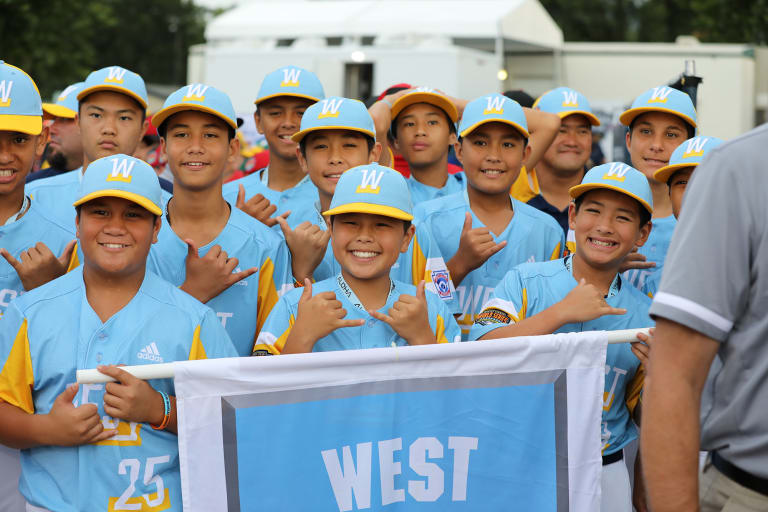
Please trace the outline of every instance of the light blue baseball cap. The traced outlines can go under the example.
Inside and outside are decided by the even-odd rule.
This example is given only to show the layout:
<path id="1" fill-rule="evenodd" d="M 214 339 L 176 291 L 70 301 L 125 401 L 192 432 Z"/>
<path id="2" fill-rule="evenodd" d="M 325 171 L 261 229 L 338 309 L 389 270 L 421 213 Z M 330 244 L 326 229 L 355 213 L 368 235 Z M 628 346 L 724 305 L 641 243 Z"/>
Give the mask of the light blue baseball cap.
<path id="1" fill-rule="evenodd" d="M 305 69 L 295 66 L 286 66 L 278 69 L 266 75 L 258 91 L 257 98 L 254 103 L 257 105 L 266 100 L 280 96 L 290 96 L 308 99 L 314 101 L 318 101 L 325 97 L 324 90 L 320 81 L 315 74 Z"/>
<path id="2" fill-rule="evenodd" d="M 592 126 L 599 126 L 601 121 L 593 114 L 590 104 L 584 95 L 579 92 L 567 87 L 558 87 L 547 92 L 540 96 L 533 104 L 533 108 L 546 112 L 556 114 L 562 119 L 570 115 L 578 114 L 586 117 Z"/>
<path id="3" fill-rule="evenodd" d="M 666 86 L 659 86 L 646 91 L 636 98 L 631 107 L 620 115 L 619 120 L 624 126 L 629 126 L 634 119 L 640 115 L 649 112 L 661 112 L 671 114 L 679 117 L 694 128 L 697 126 L 697 116 L 695 108 L 691 99 L 687 94 L 679 90 Z"/>
<path id="4" fill-rule="evenodd" d="M 111 91 L 125 94 L 140 103 L 145 110 L 148 104 L 148 97 L 144 81 L 140 75 L 119 66 L 110 66 L 91 72 L 86 79 L 84 87 L 77 95 L 77 100 L 81 101 L 89 94 L 100 91 Z"/>
<path id="5" fill-rule="evenodd" d="M 515 101 L 503 95 L 497 93 L 493 93 L 473 100 L 465 106 L 459 126 L 459 136 L 464 137 L 483 124 L 491 122 L 498 122 L 511 125 L 527 139 L 529 135 L 526 119 L 521 106 Z"/>
<path id="6" fill-rule="evenodd" d="M 638 201 L 649 213 L 653 213 L 653 205 L 652 194 L 648 180 L 640 171 L 622 162 L 611 162 L 594 167 L 587 172 L 579 185 L 570 188 L 569 193 L 574 200 L 587 192 L 596 189 L 607 189 L 622 193 Z"/>
<path id="7" fill-rule="evenodd" d="M 78 104 L 77 95 L 85 86 L 85 82 L 78 82 L 67 87 L 58 95 L 54 103 L 43 103 L 42 107 L 46 118 L 59 118 L 74 119 L 78 110 Z"/>
<path id="8" fill-rule="evenodd" d="M 42 118 L 43 114 L 41 98 L 34 80 L 25 72 L 17 67 L 0 60 L 0 130 L 19 132 L 34 135 L 40 134 L 42 130 Z"/>
<path id="9" fill-rule="evenodd" d="M 723 143 L 722 139 L 711 137 L 697 136 L 685 141 L 674 150 L 667 165 L 655 171 L 653 176 L 655 180 L 663 183 L 667 183 L 670 177 L 678 170 L 682 168 L 698 166 L 703 160 L 706 154 L 712 149 Z"/>
<path id="10" fill-rule="evenodd" d="M 339 179 L 329 210 L 323 212 L 324 217 L 346 213 L 364 213 L 380 215 L 408 221 L 413 220 L 413 208 L 409 190 L 405 179 L 398 171 L 375 163 L 355 167 L 343 173 Z"/>
<path id="11" fill-rule="evenodd" d="M 374 122 L 364 104 L 358 100 L 339 97 L 330 97 L 321 100 L 307 108 L 302 116 L 300 130 L 291 137 L 294 142 L 299 142 L 308 134 L 313 131 L 322 130 L 340 129 L 360 132 L 371 137 L 376 138 Z"/>
<path id="12" fill-rule="evenodd" d="M 152 167 L 144 161 L 134 157 L 123 154 L 119 154 L 101 158 L 89 164 L 86 171 L 83 175 L 78 194 L 78 198 L 72 205 L 76 207 L 91 200 L 102 197 L 116 197 L 126 199 L 143 207 L 155 215 L 162 215 L 161 189 L 157 175 Z"/>
<path id="13" fill-rule="evenodd" d="M 151 122 L 157 128 L 169 117 L 176 113 L 183 111 L 194 110 L 207 113 L 220 118 L 232 128 L 237 130 L 237 116 L 229 96 L 225 93 L 211 86 L 197 83 L 184 86 L 173 93 L 167 98 L 161 110 L 153 114 Z"/>

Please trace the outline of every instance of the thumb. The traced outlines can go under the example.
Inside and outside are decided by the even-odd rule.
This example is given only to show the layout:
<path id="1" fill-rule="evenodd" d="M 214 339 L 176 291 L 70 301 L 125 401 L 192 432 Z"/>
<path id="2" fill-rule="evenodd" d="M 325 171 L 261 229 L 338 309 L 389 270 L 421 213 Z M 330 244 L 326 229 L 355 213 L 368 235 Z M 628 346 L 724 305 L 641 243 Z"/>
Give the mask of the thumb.
<path id="1" fill-rule="evenodd" d="M 199 258 L 198 254 L 198 250 L 195 243 L 192 239 L 184 239 L 184 241 L 187 245 L 187 261 L 194 259 Z"/>
<path id="2" fill-rule="evenodd" d="M 305 302 L 312 298 L 312 281 L 308 278 L 304 278 L 304 285 L 303 289 L 302 294 L 299 301 L 301 303 Z"/>
<path id="3" fill-rule="evenodd" d="M 280 227 L 285 238 L 287 239 L 289 235 L 293 231 L 290 227 L 285 218 L 285 213 L 275 218 Z"/>
<path id="4" fill-rule="evenodd" d="M 64 266 L 68 266 L 72 256 L 72 254 L 76 246 L 77 240 L 72 240 L 67 245 L 58 259 L 60 263 Z"/>
<path id="5" fill-rule="evenodd" d="M 471 214 L 468 210 L 465 214 L 465 218 L 464 223 L 462 229 L 462 234 L 472 229 L 472 216 Z"/>
<path id="6" fill-rule="evenodd" d="M 55 401 L 63 404 L 67 404 L 72 405 L 72 402 L 77 394 L 79 387 L 78 383 L 74 383 L 67 386 L 63 392 L 59 394 Z"/>
<path id="7" fill-rule="evenodd" d="M 20 264 L 18 260 L 17 260 L 4 248 L 0 248 L 0 255 L 18 272 L 20 268 Z"/>
<path id="8" fill-rule="evenodd" d="M 240 209 L 245 205 L 245 190 L 243 185 L 239 183 L 238 188 L 238 192 L 236 200 L 236 207 Z"/>
<path id="9" fill-rule="evenodd" d="M 416 298 L 423 302 L 426 302 L 425 288 L 425 284 L 426 284 L 424 280 L 421 280 L 417 287 L 417 293 Z"/>

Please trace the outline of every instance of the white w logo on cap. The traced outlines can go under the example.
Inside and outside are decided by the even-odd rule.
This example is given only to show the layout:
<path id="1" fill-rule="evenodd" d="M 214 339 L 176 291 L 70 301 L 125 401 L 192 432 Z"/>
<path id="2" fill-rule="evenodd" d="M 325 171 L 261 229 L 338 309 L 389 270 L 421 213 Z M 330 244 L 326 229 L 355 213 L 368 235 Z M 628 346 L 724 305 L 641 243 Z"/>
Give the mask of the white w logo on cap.
<path id="1" fill-rule="evenodd" d="M 205 97 L 204 95 L 207 90 L 209 86 L 201 84 L 192 84 L 187 87 L 187 91 L 185 95 L 182 99 L 182 101 L 204 101 Z"/>
<path id="2" fill-rule="evenodd" d="M 380 191 L 380 183 L 384 174 L 383 170 L 378 172 L 374 169 L 361 169 L 363 176 L 360 184 L 356 189 L 355 193 L 371 193 L 378 194 Z"/>
<path id="3" fill-rule="evenodd" d="M 64 89 L 58 97 L 58 101 L 62 101 L 65 100 L 70 93 L 78 87 L 74 85 L 71 85 Z"/>
<path id="4" fill-rule="evenodd" d="M 564 98 L 562 105 L 564 107 L 579 107 L 578 100 L 578 94 L 574 91 L 562 91 Z"/>
<path id="5" fill-rule="evenodd" d="M 603 175 L 603 179 L 613 180 L 621 182 L 625 182 L 625 176 L 630 168 L 628 165 L 622 163 L 612 162 L 607 172 Z"/>
<path id="6" fill-rule="evenodd" d="M 130 160 L 126 158 L 114 158 L 111 160 L 113 165 L 111 174 L 107 176 L 106 181 L 118 181 L 128 183 L 130 183 L 132 179 L 131 173 L 136 162 L 134 160 Z"/>
<path id="7" fill-rule="evenodd" d="M 118 83 L 122 84 L 124 80 L 123 79 L 125 74 L 127 70 L 118 66 L 114 66 L 107 69 L 107 78 L 105 78 L 104 82 L 114 83 Z"/>
<path id="8" fill-rule="evenodd" d="M 683 155 L 683 158 L 698 157 L 703 156 L 704 152 L 704 147 L 709 139 L 705 137 L 695 137 L 687 142 L 686 150 Z"/>
<path id="9" fill-rule="evenodd" d="M 0 107 L 6 107 L 10 106 L 11 102 L 10 96 L 13 85 L 13 80 L 2 80 L 0 83 Z"/>
<path id="10" fill-rule="evenodd" d="M 648 103 L 666 103 L 668 98 L 672 91 L 672 89 L 667 87 L 657 87 L 653 89 L 651 97 L 648 101 Z"/>
<path id="11" fill-rule="evenodd" d="M 301 71 L 300 69 L 292 68 L 282 69 L 284 76 L 284 78 L 280 85 L 283 87 L 289 86 L 292 87 L 298 87 L 300 84 L 299 79 Z"/>
<path id="12" fill-rule="evenodd" d="M 487 100 L 487 108 L 483 111 L 483 115 L 494 114 L 503 114 L 504 112 L 503 106 L 505 97 L 501 96 L 490 96 L 486 98 Z"/>
<path id="13" fill-rule="evenodd" d="M 321 111 L 322 112 L 318 115 L 318 119 L 329 118 L 337 118 L 339 115 L 339 110 L 343 102 L 343 99 L 335 99 L 331 98 L 322 100 Z"/>

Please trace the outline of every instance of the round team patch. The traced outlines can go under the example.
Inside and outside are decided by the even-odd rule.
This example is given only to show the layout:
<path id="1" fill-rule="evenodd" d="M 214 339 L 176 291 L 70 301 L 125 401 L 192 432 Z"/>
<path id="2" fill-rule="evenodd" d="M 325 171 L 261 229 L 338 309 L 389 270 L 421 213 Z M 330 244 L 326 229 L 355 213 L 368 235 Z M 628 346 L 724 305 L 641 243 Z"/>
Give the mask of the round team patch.
<path id="1" fill-rule="evenodd" d="M 512 320 L 511 315 L 503 310 L 496 308 L 486 308 L 475 318 L 475 323 L 484 326 L 494 324 L 509 324 Z"/>
<path id="2" fill-rule="evenodd" d="M 433 270 L 431 273 L 431 277 L 434 284 L 439 297 L 443 299 L 452 299 L 452 293 L 450 287 L 450 280 L 449 275 L 447 270 Z"/>

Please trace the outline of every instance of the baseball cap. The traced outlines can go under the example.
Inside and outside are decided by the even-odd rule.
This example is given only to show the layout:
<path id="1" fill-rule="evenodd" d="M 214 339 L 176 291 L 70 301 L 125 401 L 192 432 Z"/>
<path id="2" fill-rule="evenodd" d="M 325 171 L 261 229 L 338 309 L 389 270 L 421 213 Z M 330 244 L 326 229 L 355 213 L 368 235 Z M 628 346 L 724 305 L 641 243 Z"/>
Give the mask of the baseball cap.
<path id="1" fill-rule="evenodd" d="M 59 94 L 54 103 L 43 103 L 42 108 L 46 118 L 54 117 L 70 119 L 74 119 L 78 110 L 78 103 L 77 96 L 78 92 L 84 88 L 85 82 L 78 82 L 67 87 Z"/>
<path id="2" fill-rule="evenodd" d="M 413 209 L 407 184 L 403 176 L 395 170 L 376 163 L 358 166 L 343 173 L 339 179 L 329 210 L 323 212 L 324 217 L 346 213 L 364 213 L 380 215 L 408 221 L 413 220 Z"/>
<path id="3" fill-rule="evenodd" d="M 459 126 L 459 136 L 464 137 L 482 124 L 493 122 L 501 122 L 512 126 L 516 129 L 527 139 L 529 135 L 526 119 L 523 110 L 517 102 L 497 93 L 493 93 L 476 99 L 468 103 L 464 109 Z"/>
<path id="4" fill-rule="evenodd" d="M 144 81 L 140 75 L 119 66 L 111 66 L 91 72 L 86 79 L 84 87 L 77 95 L 77 100 L 81 101 L 89 94 L 100 91 L 111 91 L 124 94 L 136 100 L 142 107 L 146 109 L 148 104 L 148 97 Z"/>
<path id="5" fill-rule="evenodd" d="M 453 123 L 456 123 L 458 119 L 458 111 L 454 104 L 448 97 L 432 88 L 426 87 L 419 87 L 413 91 L 405 94 L 399 98 L 392 104 L 391 111 L 391 116 L 393 120 L 405 109 L 410 106 L 417 103 L 425 103 L 430 104 L 439 108 L 445 112 Z"/>
<path id="6" fill-rule="evenodd" d="M 703 160 L 706 154 L 712 149 L 724 142 L 721 138 L 697 136 L 685 141 L 676 148 L 670 157 L 669 164 L 655 171 L 653 176 L 655 180 L 663 183 L 667 183 L 670 177 L 678 170 L 682 168 L 698 166 Z"/>
<path id="7" fill-rule="evenodd" d="M 151 166 L 142 160 L 123 154 L 118 154 L 111 156 L 100 158 L 91 163 L 83 175 L 78 194 L 78 199 L 73 203 L 75 207 L 97 198 L 104 197 L 115 197 L 127 199 L 143 207 L 155 215 L 162 215 L 161 200 L 161 189 L 157 175 Z"/>
<path id="8" fill-rule="evenodd" d="M 638 170 L 622 162 L 611 162 L 594 167 L 587 172 L 579 185 L 570 188 L 569 193 L 572 198 L 576 199 L 588 191 L 598 189 L 607 189 L 622 193 L 638 201 L 649 213 L 653 213 L 653 203 L 651 190 L 647 178 Z"/>
<path id="9" fill-rule="evenodd" d="M 0 130 L 7 131 L 12 131 L 36 135 L 40 134 L 42 130 L 42 104 L 40 94 L 34 81 L 24 70 L 0 60 Z"/>
<path id="10" fill-rule="evenodd" d="M 364 104 L 358 100 L 339 97 L 330 97 L 321 100 L 307 108 L 302 116 L 300 130 L 291 137 L 294 142 L 300 142 L 305 136 L 311 132 L 319 130 L 342 129 L 360 132 L 371 137 L 376 138 L 374 122 Z"/>
<path id="11" fill-rule="evenodd" d="M 199 83 L 194 83 L 182 87 L 167 97 L 162 108 L 152 116 L 152 124 L 158 128 L 167 118 L 181 111 L 195 110 L 213 115 L 223 120 L 233 129 L 237 129 L 237 117 L 229 96 L 225 93 L 211 86 Z"/>
<path id="12" fill-rule="evenodd" d="M 541 96 L 534 102 L 533 107 L 545 112 L 556 114 L 562 119 L 570 115 L 579 114 L 585 116 L 589 121 L 592 126 L 600 126 L 600 121 L 592 112 L 590 104 L 584 95 L 573 89 L 566 87 L 558 87 L 547 92 Z"/>
<path id="13" fill-rule="evenodd" d="M 636 117 L 647 112 L 662 112 L 678 116 L 694 128 L 697 126 L 697 115 L 692 101 L 688 94 L 676 89 L 666 86 L 659 86 L 651 89 L 638 96 L 634 101 L 631 107 L 620 115 L 619 120 L 624 126 L 629 126 Z"/>
<path id="14" fill-rule="evenodd" d="M 325 94 L 321 82 L 315 74 L 302 68 L 294 66 L 286 66 L 278 69 L 266 75 L 260 86 L 255 103 L 257 105 L 266 100 L 274 97 L 283 96 L 292 96 L 317 101 L 325 97 Z"/>

